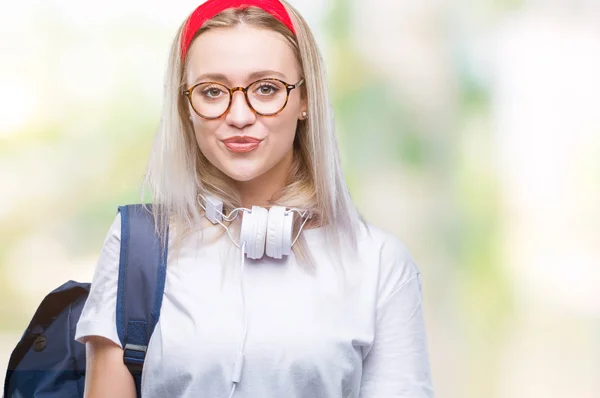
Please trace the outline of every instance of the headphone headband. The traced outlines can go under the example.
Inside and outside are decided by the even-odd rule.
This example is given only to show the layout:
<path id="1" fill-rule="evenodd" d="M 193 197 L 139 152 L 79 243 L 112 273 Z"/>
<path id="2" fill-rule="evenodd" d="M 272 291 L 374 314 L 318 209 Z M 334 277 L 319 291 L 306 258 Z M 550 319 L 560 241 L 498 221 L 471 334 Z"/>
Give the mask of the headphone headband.
<path id="1" fill-rule="evenodd" d="M 278 0 L 208 0 L 195 9 L 186 22 L 183 31 L 181 42 L 181 52 L 182 60 L 184 60 L 190 45 L 195 35 L 207 21 L 211 19 L 224 10 L 232 8 L 241 9 L 245 9 L 251 7 L 258 7 L 270 14 L 285 25 L 295 34 L 295 29 L 288 13 L 282 3 Z"/>

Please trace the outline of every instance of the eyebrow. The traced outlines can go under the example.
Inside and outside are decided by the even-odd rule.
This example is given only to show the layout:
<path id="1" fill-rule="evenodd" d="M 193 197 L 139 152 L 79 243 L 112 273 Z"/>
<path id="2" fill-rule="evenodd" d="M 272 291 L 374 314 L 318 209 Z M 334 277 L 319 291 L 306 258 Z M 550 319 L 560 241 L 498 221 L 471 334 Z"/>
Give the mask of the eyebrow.
<path id="1" fill-rule="evenodd" d="M 226 75 L 219 73 L 206 73 L 200 75 L 194 80 L 193 84 L 196 84 L 200 82 L 210 81 L 221 82 L 228 84 L 231 84 L 230 80 L 228 79 Z M 286 76 L 282 73 L 277 71 L 271 70 L 263 70 L 254 72 L 248 75 L 248 81 L 250 82 L 264 78 L 271 77 L 276 77 L 282 79 L 286 79 Z"/>

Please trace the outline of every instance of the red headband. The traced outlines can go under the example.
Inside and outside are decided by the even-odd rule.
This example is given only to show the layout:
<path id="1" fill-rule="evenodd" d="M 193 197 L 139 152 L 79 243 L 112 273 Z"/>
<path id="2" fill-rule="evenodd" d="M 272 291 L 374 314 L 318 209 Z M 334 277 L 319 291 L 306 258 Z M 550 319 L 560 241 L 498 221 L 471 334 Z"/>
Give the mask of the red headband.
<path id="1" fill-rule="evenodd" d="M 260 8 L 273 16 L 289 28 L 294 34 L 296 33 L 290 17 L 282 3 L 278 0 L 208 0 L 195 9 L 195 10 L 188 19 L 184 28 L 181 44 L 182 59 L 184 59 L 191 43 L 196 33 L 201 29 L 205 22 L 211 19 L 222 11 L 232 8 L 244 9 L 252 6 Z"/>

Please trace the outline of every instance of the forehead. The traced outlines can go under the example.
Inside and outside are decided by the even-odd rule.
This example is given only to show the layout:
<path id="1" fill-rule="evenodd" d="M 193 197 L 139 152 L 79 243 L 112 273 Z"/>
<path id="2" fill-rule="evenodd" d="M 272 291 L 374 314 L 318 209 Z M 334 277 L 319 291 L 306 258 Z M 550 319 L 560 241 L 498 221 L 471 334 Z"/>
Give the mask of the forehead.
<path id="1" fill-rule="evenodd" d="M 280 77 L 292 80 L 298 77 L 298 65 L 292 49 L 285 38 L 279 33 L 266 29 L 255 28 L 245 25 L 239 25 L 232 28 L 222 28 L 209 30 L 195 39 L 190 48 L 187 58 L 187 81 L 191 83 L 206 74 L 223 74 L 227 79 L 226 83 L 237 84 L 247 84 L 249 76 L 257 72 L 269 70 L 281 73 Z"/>

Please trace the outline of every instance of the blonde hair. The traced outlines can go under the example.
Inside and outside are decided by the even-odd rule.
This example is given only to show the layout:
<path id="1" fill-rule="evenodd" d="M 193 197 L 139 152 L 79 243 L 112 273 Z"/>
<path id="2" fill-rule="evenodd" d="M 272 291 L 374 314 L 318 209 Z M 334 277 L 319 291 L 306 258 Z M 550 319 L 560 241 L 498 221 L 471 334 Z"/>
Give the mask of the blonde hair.
<path id="1" fill-rule="evenodd" d="M 324 228 L 326 243 L 342 250 L 342 246 L 356 247 L 356 232 L 362 220 L 352 201 L 343 176 L 326 83 L 324 64 L 316 42 L 306 22 L 298 12 L 286 2 L 282 1 L 290 16 L 296 31 L 295 35 L 281 22 L 260 8 L 230 9 L 224 11 L 205 23 L 195 37 L 211 29 L 232 27 L 241 24 L 273 30 L 283 35 L 288 41 L 296 56 L 305 80 L 302 91 L 303 98 L 307 100 L 309 118 L 298 123 L 294 145 L 294 159 L 287 185 L 271 199 L 270 204 L 305 209 L 312 214 L 311 223 Z M 164 109 L 159 128 L 154 141 L 143 186 L 142 196 L 151 195 L 156 220 L 157 230 L 166 246 L 165 233 L 168 225 L 176 228 L 178 236 L 182 237 L 198 228 L 204 213 L 198 202 L 198 194 L 210 194 L 218 196 L 223 202 L 224 209 L 231 210 L 241 206 L 241 199 L 231 179 L 211 164 L 201 152 L 196 141 L 187 103 L 181 92 L 185 80 L 186 64 L 180 59 L 183 22 L 171 47 L 166 76 Z M 304 240 L 301 235 L 293 249 L 295 255 L 302 264 L 313 262 Z M 300 224 L 296 219 L 295 226 L 296 233 Z"/>

